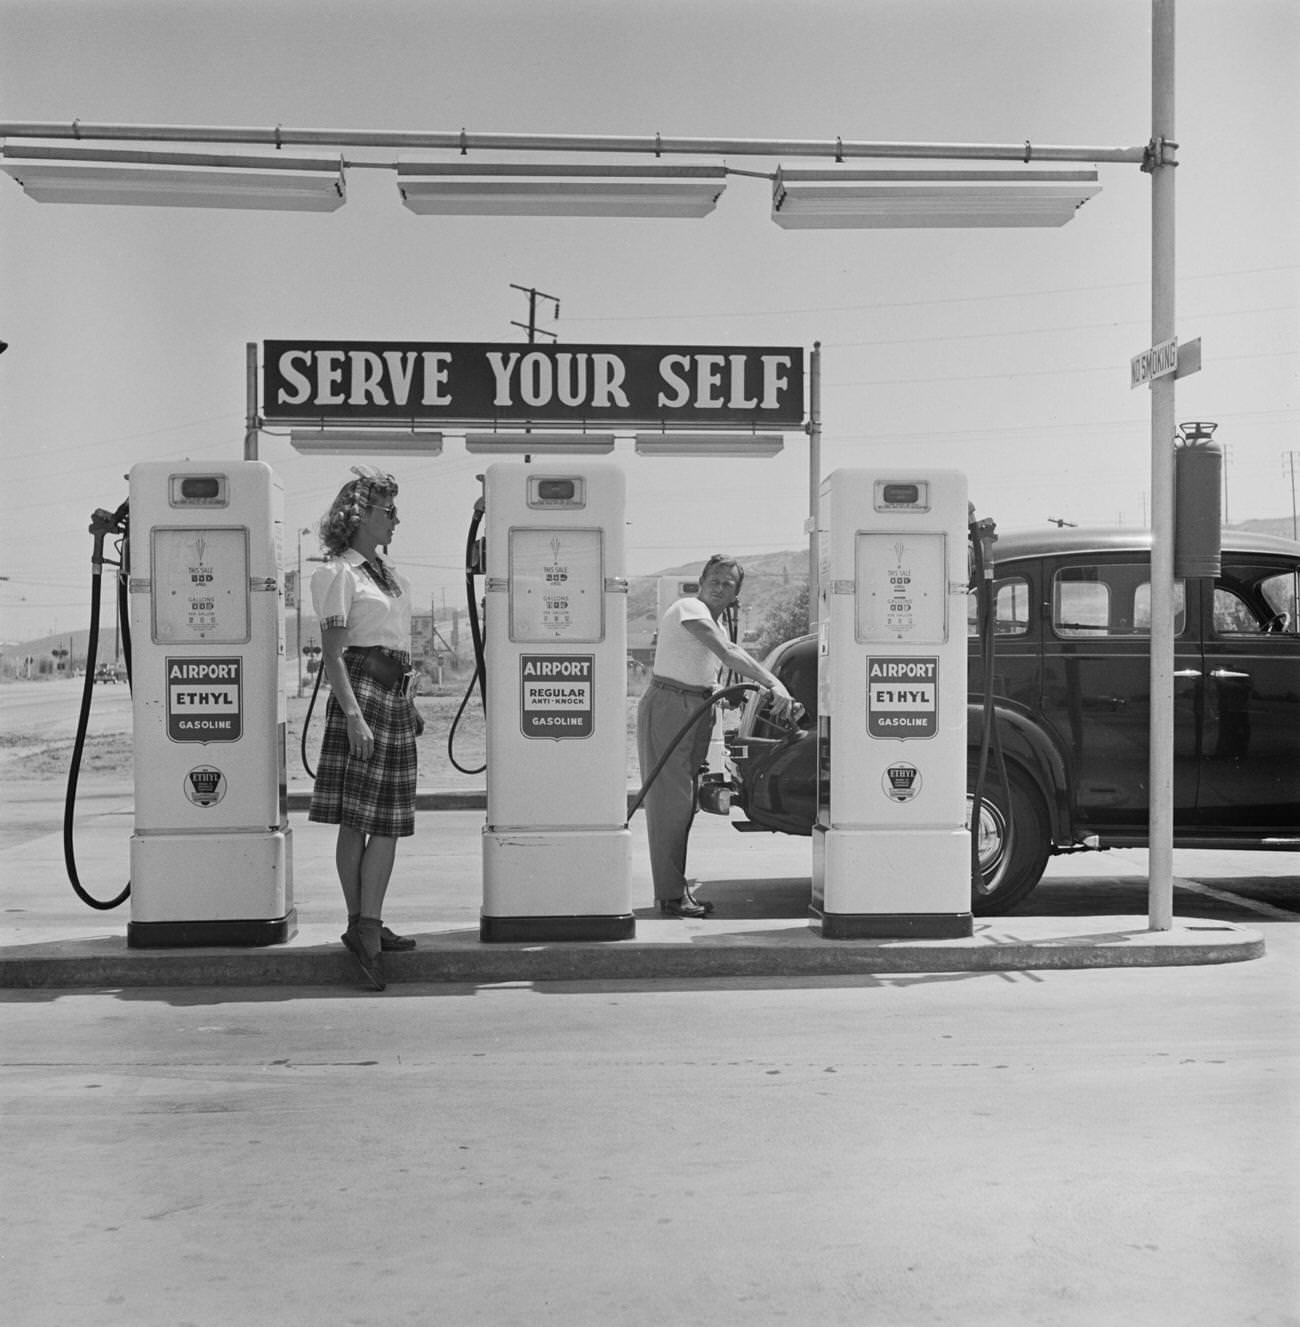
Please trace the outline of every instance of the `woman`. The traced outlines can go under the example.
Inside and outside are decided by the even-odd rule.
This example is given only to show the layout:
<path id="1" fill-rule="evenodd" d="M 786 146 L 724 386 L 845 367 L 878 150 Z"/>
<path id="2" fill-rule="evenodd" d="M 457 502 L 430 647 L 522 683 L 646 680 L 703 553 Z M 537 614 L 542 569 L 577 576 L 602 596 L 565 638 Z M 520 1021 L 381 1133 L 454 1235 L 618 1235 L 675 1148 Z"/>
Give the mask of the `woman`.
<path id="1" fill-rule="evenodd" d="M 392 475 L 366 467 L 352 467 L 357 478 L 344 485 L 320 525 L 320 539 L 329 559 L 312 577 L 311 591 L 322 634 L 322 664 L 331 689 L 309 820 L 338 825 L 336 864 L 348 913 L 348 926 L 341 938 L 376 991 L 384 989 L 380 952 L 415 948 L 415 940 L 394 934 L 380 920 L 399 838 L 413 834 L 417 760 L 415 741 L 424 726 L 410 696 L 411 597 L 409 584 L 377 550 L 388 545 L 399 522 L 395 502 L 398 486 Z"/>
<path id="2" fill-rule="evenodd" d="M 701 571 L 698 595 L 680 598 L 667 609 L 659 625 L 652 677 L 638 707 L 637 740 L 642 781 L 648 777 L 692 712 L 711 696 L 721 665 L 770 689 L 774 716 L 782 721 L 793 711 L 795 700 L 777 678 L 727 637 L 718 623 L 724 612 L 737 600 L 745 572 L 734 559 L 715 554 Z M 685 875 L 687 842 L 696 807 L 696 773 L 705 760 L 715 711 L 706 709 L 676 747 L 646 794 L 645 805 L 655 897 L 660 911 L 668 915 L 701 918 L 713 910 L 713 905 L 696 897 Z"/>

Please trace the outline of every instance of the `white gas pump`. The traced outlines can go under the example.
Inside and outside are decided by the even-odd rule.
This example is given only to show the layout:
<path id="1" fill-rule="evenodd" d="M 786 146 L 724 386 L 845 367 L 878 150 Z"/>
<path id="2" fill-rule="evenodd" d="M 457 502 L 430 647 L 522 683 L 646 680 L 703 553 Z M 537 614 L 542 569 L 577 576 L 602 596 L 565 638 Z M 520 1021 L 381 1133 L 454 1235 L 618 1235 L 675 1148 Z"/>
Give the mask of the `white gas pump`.
<path id="1" fill-rule="evenodd" d="M 630 898 L 630 832 L 627 827 L 626 697 L 627 677 L 623 474 L 612 466 L 586 465 L 579 470 L 559 466 L 498 463 L 485 473 L 487 741 L 487 820 L 483 834 L 483 902 L 480 933 L 484 941 L 625 939 L 635 934 Z"/>
<path id="2" fill-rule="evenodd" d="M 949 470 L 847 470 L 834 471 L 821 485 L 817 529 L 819 552 L 819 736 L 818 817 L 813 836 L 813 908 L 826 938 L 945 938 L 971 935 L 970 852 L 966 818 L 966 682 L 967 496 L 965 476 Z"/>
<path id="3" fill-rule="evenodd" d="M 131 913 L 127 943 L 134 947 L 268 944 L 286 940 L 297 928 L 292 896 L 291 834 L 286 818 L 284 648 L 281 590 L 282 487 L 262 461 L 139 463 L 130 472 L 131 573 L 128 585 L 132 633 L 135 823 L 131 846 Z"/>

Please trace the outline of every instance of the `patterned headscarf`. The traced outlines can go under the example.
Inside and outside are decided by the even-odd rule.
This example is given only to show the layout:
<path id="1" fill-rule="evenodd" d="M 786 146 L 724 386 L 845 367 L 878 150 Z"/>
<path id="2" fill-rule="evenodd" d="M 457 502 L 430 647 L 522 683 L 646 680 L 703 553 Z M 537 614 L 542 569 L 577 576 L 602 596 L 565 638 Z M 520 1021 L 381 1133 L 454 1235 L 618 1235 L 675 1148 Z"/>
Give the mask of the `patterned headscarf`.
<path id="1" fill-rule="evenodd" d="M 319 535 L 323 548 L 332 555 L 338 556 L 350 546 L 351 537 L 363 519 L 365 511 L 372 506 L 390 504 L 398 493 L 398 483 L 393 475 L 369 466 L 353 466 L 350 471 L 358 477 L 346 483 L 340 490 L 319 526 Z"/>

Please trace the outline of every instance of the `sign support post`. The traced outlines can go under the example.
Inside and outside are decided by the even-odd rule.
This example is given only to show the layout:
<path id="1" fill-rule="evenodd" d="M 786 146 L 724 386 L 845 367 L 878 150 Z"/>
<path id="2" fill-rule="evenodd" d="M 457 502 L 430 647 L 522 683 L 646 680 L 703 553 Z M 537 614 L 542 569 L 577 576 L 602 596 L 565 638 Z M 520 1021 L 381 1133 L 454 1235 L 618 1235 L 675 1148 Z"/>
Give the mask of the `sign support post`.
<path id="1" fill-rule="evenodd" d="M 1151 464 L 1152 520 L 1149 770 L 1150 797 L 1148 906 L 1150 930 L 1169 930 L 1172 925 L 1174 587 L 1174 486 L 1175 374 L 1170 372 L 1151 380 Z M 1152 345 L 1154 349 L 1175 338 L 1175 279 L 1174 40 L 1174 0 L 1152 0 L 1152 139 L 1149 149 L 1149 168 L 1152 178 Z"/>

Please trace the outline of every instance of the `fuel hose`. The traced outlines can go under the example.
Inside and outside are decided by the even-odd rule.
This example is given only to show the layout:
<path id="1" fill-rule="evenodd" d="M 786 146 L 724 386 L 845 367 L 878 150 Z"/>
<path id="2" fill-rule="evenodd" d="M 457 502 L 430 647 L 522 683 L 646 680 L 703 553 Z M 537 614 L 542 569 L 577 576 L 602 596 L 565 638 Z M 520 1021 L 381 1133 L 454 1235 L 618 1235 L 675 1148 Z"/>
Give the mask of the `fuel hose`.
<path id="1" fill-rule="evenodd" d="M 130 895 L 130 881 L 114 899 L 104 900 L 92 896 L 81 884 L 76 864 L 73 830 L 77 789 L 93 692 L 98 646 L 104 538 L 109 533 L 125 529 L 127 504 L 123 503 L 114 514 L 99 509 L 93 515 L 90 530 L 95 539 L 92 557 L 91 612 L 83 690 L 73 750 L 69 766 L 63 818 L 63 840 L 65 867 L 74 892 L 85 904 L 95 910 L 108 911 L 119 907 Z M 122 578 L 118 577 L 119 621 L 122 617 Z M 130 678 L 130 656 L 127 652 L 128 683 Z M 123 572 L 127 556 L 123 553 Z"/>
<path id="2" fill-rule="evenodd" d="M 645 780 L 629 808 L 628 822 L 640 807 L 654 782 L 677 747 L 692 729 L 702 715 L 719 704 L 728 702 L 749 692 L 756 692 L 764 689 L 756 683 L 740 683 L 719 691 L 693 710 L 676 734 Z"/>

